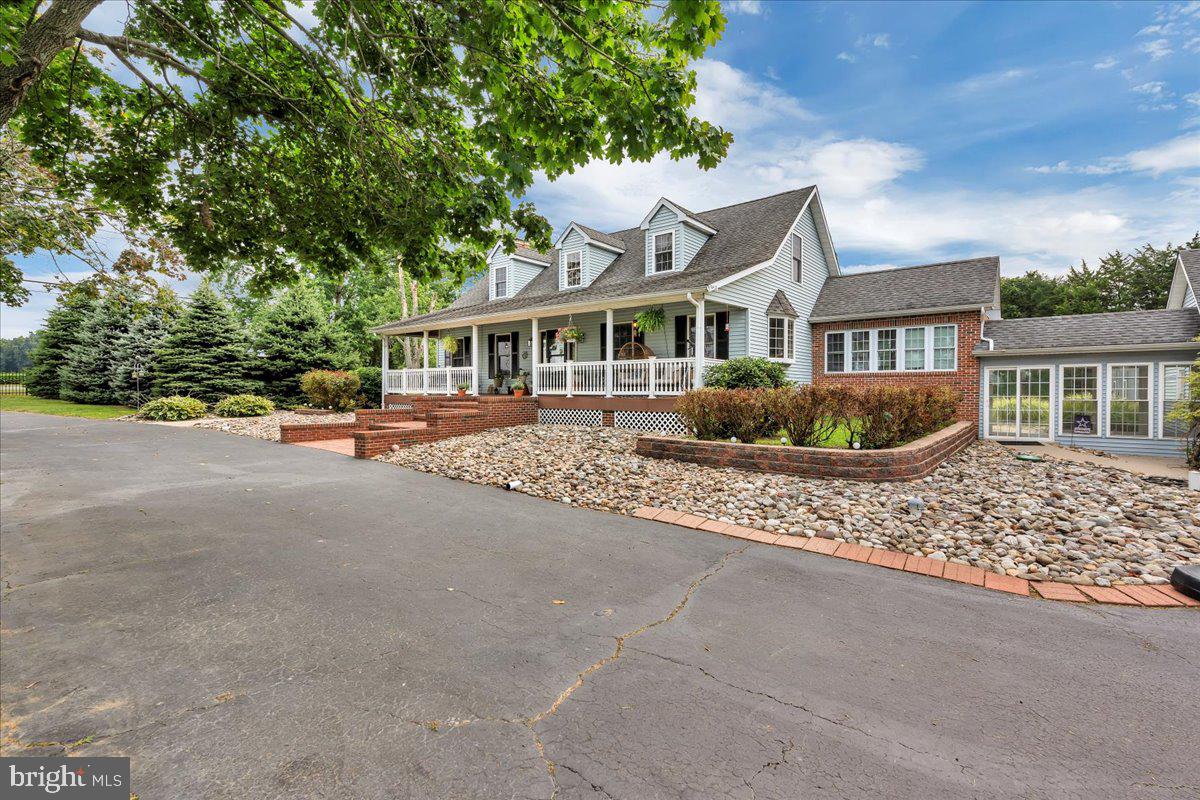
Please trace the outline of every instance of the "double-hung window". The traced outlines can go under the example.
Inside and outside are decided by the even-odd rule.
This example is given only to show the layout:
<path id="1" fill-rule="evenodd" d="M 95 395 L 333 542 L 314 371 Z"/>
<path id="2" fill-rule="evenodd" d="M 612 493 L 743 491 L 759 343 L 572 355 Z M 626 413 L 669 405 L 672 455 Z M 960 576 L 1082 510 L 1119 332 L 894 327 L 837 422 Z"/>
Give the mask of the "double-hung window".
<path id="1" fill-rule="evenodd" d="M 653 239 L 654 245 L 654 260 L 653 265 L 655 273 L 674 270 L 674 231 L 656 234 Z"/>
<path id="2" fill-rule="evenodd" d="M 956 325 L 941 325 L 933 327 L 933 370 L 953 370 L 956 365 Z"/>
<path id="3" fill-rule="evenodd" d="M 1098 368 L 1094 366 L 1063 366 L 1060 387 L 1060 430 L 1062 434 L 1074 436 L 1094 436 L 1100 434 L 1098 412 L 1099 399 L 1098 382 Z"/>
<path id="4" fill-rule="evenodd" d="M 577 287 L 582 285 L 582 251 L 575 251 L 566 254 L 565 259 L 566 287 Z"/>
<path id="5" fill-rule="evenodd" d="M 1136 365 L 1109 365 L 1108 415 L 1109 435 L 1116 437 L 1149 437 L 1150 433 L 1150 367 L 1146 364 Z"/>
<path id="6" fill-rule="evenodd" d="M 925 328 L 907 328 L 904 332 L 904 370 L 925 370 Z"/>
<path id="7" fill-rule="evenodd" d="M 789 317 L 773 316 L 768 318 L 768 358 L 790 361 L 794 359 L 794 332 L 795 320 Z"/>
<path id="8" fill-rule="evenodd" d="M 507 297 L 507 266 L 496 266 L 494 269 L 494 289 L 496 298 L 502 298 Z"/>
<path id="9" fill-rule="evenodd" d="M 870 331 L 852 331 L 851 335 L 851 371 L 858 372 L 869 371 L 871 367 L 871 336 Z"/>
<path id="10" fill-rule="evenodd" d="M 792 277 L 794 281 L 798 283 L 802 282 L 803 268 L 803 242 L 800 236 L 792 235 Z"/>
<path id="11" fill-rule="evenodd" d="M 1186 438 L 1189 427 L 1187 421 L 1180 419 L 1171 419 L 1170 416 L 1175 409 L 1185 407 L 1191 402 L 1189 383 L 1192 367 L 1187 364 L 1163 364 L 1162 387 L 1160 405 L 1160 430 L 1162 438 Z"/>
<path id="12" fill-rule="evenodd" d="M 884 371 L 896 370 L 897 362 L 897 329 L 878 329 L 877 334 L 877 370 Z"/>
<path id="13" fill-rule="evenodd" d="M 846 334 L 842 332 L 828 332 L 826 336 L 825 373 L 841 373 L 845 371 L 845 340 Z"/>

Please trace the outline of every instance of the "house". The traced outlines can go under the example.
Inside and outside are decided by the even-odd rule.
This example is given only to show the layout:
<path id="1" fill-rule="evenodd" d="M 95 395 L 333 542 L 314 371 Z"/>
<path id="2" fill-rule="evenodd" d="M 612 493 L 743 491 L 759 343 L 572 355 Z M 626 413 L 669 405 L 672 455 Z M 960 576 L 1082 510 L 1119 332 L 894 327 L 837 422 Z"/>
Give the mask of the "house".
<path id="1" fill-rule="evenodd" d="M 999 258 L 981 258 L 843 275 L 817 188 L 812 186 L 698 213 L 661 197 L 635 227 L 607 233 L 573 221 L 544 254 L 521 243 L 509 254 L 498 246 L 488 255 L 488 273 L 447 308 L 380 326 L 386 355 L 392 336 L 421 336 L 428 363 L 409 369 L 385 369 L 382 388 L 387 406 L 403 405 L 405 395 L 450 395 L 463 383 L 473 395 L 506 388 L 515 374 L 525 374 L 542 422 L 604 425 L 653 430 L 681 430 L 673 409 L 675 396 L 702 384 L 707 367 L 737 356 L 760 356 L 784 364 L 791 381 L 948 386 L 961 393 L 960 418 L 979 422 L 981 436 L 1004 439 L 1067 440 L 1113 451 L 1168 453 L 1182 448 L 1178 427 L 1164 419 L 1164 409 L 1178 399 L 1199 344 L 1197 250 L 1181 254 L 1167 310 L 1028 320 L 1004 320 L 1000 311 Z M 661 325 L 639 325 L 637 315 L 652 310 Z"/>

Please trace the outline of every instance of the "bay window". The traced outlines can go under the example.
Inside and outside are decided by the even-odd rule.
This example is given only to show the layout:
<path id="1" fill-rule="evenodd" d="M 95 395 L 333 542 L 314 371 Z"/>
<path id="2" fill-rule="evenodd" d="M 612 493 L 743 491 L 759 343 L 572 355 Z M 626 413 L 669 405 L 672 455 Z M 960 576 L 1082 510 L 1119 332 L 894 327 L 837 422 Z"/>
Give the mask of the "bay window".
<path id="1" fill-rule="evenodd" d="M 1132 365 L 1109 365 L 1108 417 L 1109 436 L 1149 438 L 1150 432 L 1150 368 L 1148 364 Z"/>
<path id="2" fill-rule="evenodd" d="M 768 320 L 768 358 L 792 361 L 794 356 L 795 320 L 789 317 L 771 316 Z"/>

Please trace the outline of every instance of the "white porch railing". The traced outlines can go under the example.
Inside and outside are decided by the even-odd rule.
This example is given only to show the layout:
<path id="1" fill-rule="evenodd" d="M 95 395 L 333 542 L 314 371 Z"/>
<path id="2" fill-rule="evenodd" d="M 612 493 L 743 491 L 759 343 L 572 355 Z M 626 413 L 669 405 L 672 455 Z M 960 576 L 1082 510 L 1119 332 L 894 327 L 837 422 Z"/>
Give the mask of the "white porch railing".
<path id="1" fill-rule="evenodd" d="M 459 383 L 473 384 L 473 367 L 467 367 L 432 367 L 427 370 L 421 369 L 409 369 L 389 370 L 385 373 L 387 390 L 391 393 L 410 394 L 455 394 Z"/>
<path id="2" fill-rule="evenodd" d="M 655 358 L 643 360 L 551 363 L 538 365 L 535 377 L 536 393 L 551 395 L 597 395 L 640 396 L 680 395 L 693 387 L 694 358 Z M 704 368 L 719 363 L 719 359 L 705 358 Z M 611 367 L 611 392 L 608 387 L 608 374 Z"/>

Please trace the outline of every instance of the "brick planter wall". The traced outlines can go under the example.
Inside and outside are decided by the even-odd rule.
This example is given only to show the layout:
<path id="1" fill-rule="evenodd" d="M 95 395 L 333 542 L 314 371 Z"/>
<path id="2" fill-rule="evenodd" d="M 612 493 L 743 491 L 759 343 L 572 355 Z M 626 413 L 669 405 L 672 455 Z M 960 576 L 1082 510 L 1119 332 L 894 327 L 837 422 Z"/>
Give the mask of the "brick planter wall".
<path id="1" fill-rule="evenodd" d="M 715 467 L 730 467 L 765 472 L 773 472 L 815 478 L 879 481 L 897 481 L 923 478 L 933 472 L 941 462 L 976 439 L 977 427 L 973 422 L 959 421 L 946 428 L 898 448 L 882 450 L 854 450 L 745 444 L 650 436 L 638 437 L 635 452 L 643 456 L 684 461 Z"/>
<path id="2" fill-rule="evenodd" d="M 280 442 L 285 443 L 292 443 L 318 441 L 336 439 L 342 439 L 352 436 L 354 431 L 362 427 L 359 421 L 339 423 L 289 423 L 280 425 Z"/>
<path id="3" fill-rule="evenodd" d="M 873 385 L 933 387 L 947 386 L 962 394 L 957 413 L 958 419 L 979 422 L 980 364 L 973 351 L 980 342 L 983 320 L 979 311 L 915 317 L 898 317 L 819 323 L 812 323 L 814 384 L 841 384 L 862 387 Z M 958 325 L 957 369 L 951 372 L 910 371 L 867 373 L 825 373 L 825 333 L 831 331 L 945 324 Z M 899 344 L 898 358 L 903 358 L 902 340 Z"/>

